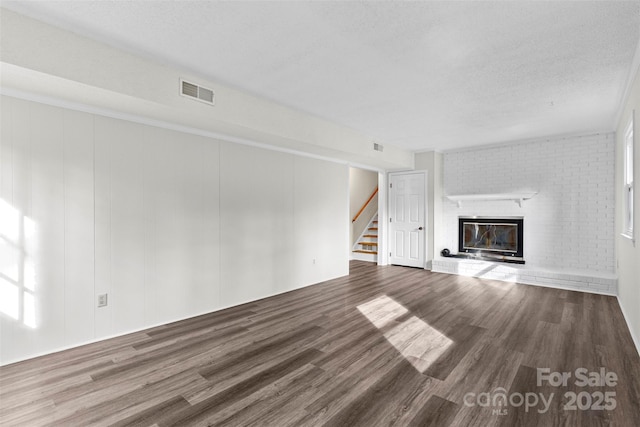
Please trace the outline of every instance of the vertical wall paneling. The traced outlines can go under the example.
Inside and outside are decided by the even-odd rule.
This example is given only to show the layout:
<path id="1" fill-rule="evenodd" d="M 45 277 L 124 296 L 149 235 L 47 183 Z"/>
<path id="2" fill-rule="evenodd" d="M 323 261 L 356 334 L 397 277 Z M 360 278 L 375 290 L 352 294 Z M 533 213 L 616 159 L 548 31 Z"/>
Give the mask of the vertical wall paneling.
<path id="1" fill-rule="evenodd" d="M 10 268 L 9 262 L 7 260 L 10 256 L 11 248 L 6 236 L 8 232 L 4 213 L 8 207 L 12 196 L 11 185 L 11 149 L 12 130 L 10 100 L 3 98 L 0 102 L 0 215 L 2 215 L 2 220 L 0 220 L 0 274 L 4 273 L 5 269 Z M 6 312 L 11 310 L 6 300 L 10 295 L 14 288 L 13 284 L 4 276 L 0 276 L 0 295 L 2 299 L 0 302 L 0 348 L 7 345 L 11 342 L 10 337 L 11 330 L 5 326 L 6 318 L 8 315 Z"/>
<path id="2" fill-rule="evenodd" d="M 143 146 L 144 131 L 143 126 L 123 121 L 114 121 L 107 130 L 111 138 L 111 284 L 110 302 L 113 311 L 114 333 L 120 333 L 145 327 L 144 304 L 145 299 L 144 208 L 143 169 L 145 161 Z"/>
<path id="3" fill-rule="evenodd" d="M 193 244 L 196 249 L 193 259 L 192 283 L 195 285 L 191 291 L 191 307 L 197 313 L 211 312 L 221 306 L 219 291 L 220 257 L 219 220 L 219 174 L 220 170 L 219 151 L 219 143 L 207 138 L 191 136 L 193 147 L 191 154 L 195 166 L 192 170 L 193 187 L 197 189 L 198 208 L 194 213 L 191 230 Z"/>
<path id="4" fill-rule="evenodd" d="M 170 313 L 171 296 L 170 291 L 171 282 L 175 280 L 171 273 L 174 269 L 174 260 L 171 255 L 170 250 L 174 236 L 173 229 L 175 221 L 175 201 L 172 195 L 175 182 L 175 162 L 172 157 L 171 142 L 168 134 L 162 129 L 146 128 L 145 132 L 144 151 L 149 154 L 144 165 L 144 177 L 145 197 L 144 210 L 145 247 L 144 251 L 145 267 L 145 286 L 148 291 L 145 295 L 144 303 L 148 321 L 153 324 L 161 322 L 164 314 Z"/>
<path id="5" fill-rule="evenodd" d="M 64 179 L 63 131 L 64 115 L 63 109 L 31 103 L 29 129 L 31 136 L 31 215 L 35 229 L 31 245 L 26 248 L 33 258 L 34 277 L 33 292 L 35 299 L 35 326 L 32 331 L 27 331 L 24 336 L 32 336 L 37 344 L 33 350 L 39 352 L 49 348 L 59 347 L 66 342 L 65 331 L 66 324 L 65 305 L 65 250 Z M 16 108 L 16 116 L 21 116 Z"/>
<path id="6" fill-rule="evenodd" d="M 349 177 L 348 166 L 310 158 L 294 157 L 294 259 L 293 263 L 294 279 L 294 286 L 298 287 L 316 283 L 329 277 L 337 277 L 348 274 L 348 264 L 349 248 L 348 235 L 343 231 L 350 227 L 350 212 L 345 209 L 345 199 L 349 199 L 348 188 L 344 183 Z"/>
<path id="7" fill-rule="evenodd" d="M 220 163 L 221 243 L 221 301 L 223 305 L 234 305 L 292 288 L 291 272 L 293 221 L 292 214 L 292 155 L 222 142 Z"/>
<path id="8" fill-rule="evenodd" d="M 195 235 L 198 228 L 198 217 L 201 210 L 202 200 L 199 189 L 199 184 L 195 178 L 198 174 L 198 144 L 190 136 L 185 135 L 181 140 L 180 148 L 174 152 L 174 159 L 176 178 L 171 190 L 174 203 L 174 233 L 172 241 L 172 249 L 173 267 L 171 277 L 172 281 L 169 285 L 169 291 L 174 297 L 174 302 L 170 308 L 169 316 L 174 318 L 187 316 L 192 308 L 192 304 L 198 297 L 196 290 L 197 264 L 196 260 L 198 252 Z"/>
<path id="9" fill-rule="evenodd" d="M 217 284 L 218 279 L 218 237 L 218 144 L 210 139 L 154 128 L 146 128 L 145 152 L 149 154 L 145 168 L 145 280 L 147 288 L 146 308 L 149 322 L 153 324 L 170 319 L 176 319 L 218 308 Z"/>
<path id="10" fill-rule="evenodd" d="M 10 100 L 5 98 L 0 98 L 0 212 L 5 209 L 11 194 L 11 189 L 8 170 L 10 170 L 10 147 L 12 130 Z M 4 277 L 0 276 L 0 295 L 4 296 L 0 304 L 0 349 L 9 342 L 8 337 L 9 331 L 4 327 L 6 312 L 9 308 L 4 306 L 6 303 L 4 294 L 12 291 L 12 284 L 8 281 Z M 7 253 L 10 251 L 9 244 L 6 240 L 6 225 L 4 221 L 0 221 L 0 274 L 5 268 L 9 268 L 6 264 Z M 0 361 L 2 356 L 0 350 Z"/>
<path id="11" fill-rule="evenodd" d="M 94 303 L 95 337 L 109 336 L 114 333 L 112 306 L 116 301 L 112 298 L 111 260 L 112 253 L 111 236 L 111 150 L 112 150 L 110 129 L 114 126 L 115 120 L 95 115 L 94 122 L 94 210 L 95 225 L 94 232 L 95 254 L 95 288 Z M 105 307 L 96 308 L 97 295 L 108 294 L 109 304 Z"/>
<path id="12" fill-rule="evenodd" d="M 0 147 L 0 234 L 0 365 L 91 341 L 189 317 L 348 274 L 348 167 L 344 165 L 251 147 L 2 96 L 2 125 Z M 97 307 L 97 295 L 108 294 L 108 306 Z"/>
<path id="13" fill-rule="evenodd" d="M 18 220 L 13 201 L 13 142 L 14 136 L 12 115 L 13 100 L 3 99 L 0 105 L 1 110 L 0 170 L 0 348 L 6 348 L 13 342 L 16 328 L 14 324 L 19 316 L 19 293 L 17 280 L 15 280 L 15 272 L 17 268 L 17 253 L 14 243 L 16 241 Z"/>
<path id="14" fill-rule="evenodd" d="M 24 101 L 14 100 L 12 110 L 12 192 L 11 205 L 17 215 L 15 222 L 11 221 L 15 233 L 13 241 L 18 245 L 14 246 L 16 274 L 19 301 L 17 306 L 19 317 L 14 324 L 13 333 L 19 335 L 19 339 L 27 342 L 30 347 L 34 349 L 40 347 L 38 333 L 39 323 L 37 317 L 36 309 L 38 305 L 43 303 L 42 294 L 36 287 L 36 265 L 39 234 L 33 217 L 32 200 L 32 174 L 31 111 L 30 105 Z"/>
<path id="15" fill-rule="evenodd" d="M 174 161 L 175 179 L 171 188 L 171 196 L 174 208 L 173 235 L 171 241 L 171 255 L 173 268 L 168 276 L 171 280 L 167 287 L 168 295 L 172 295 L 173 303 L 167 309 L 165 317 L 174 318 L 185 317 L 192 313 L 197 300 L 200 296 L 198 290 L 198 270 L 200 266 L 198 262 L 200 250 L 197 236 L 202 208 L 202 200 L 201 187 L 199 179 L 200 152 L 199 141 L 190 135 L 184 135 L 180 138 L 176 135 L 171 135 L 169 140 L 181 142 L 172 146 L 171 152 Z"/>
<path id="16" fill-rule="evenodd" d="M 0 106 L 1 131 L 0 150 L 0 198 L 10 203 L 12 196 L 12 147 L 13 143 L 12 120 L 13 115 L 12 112 L 14 99 L 3 97 Z"/>
<path id="17" fill-rule="evenodd" d="M 63 115 L 64 141 L 63 155 L 64 159 L 64 207 L 65 221 L 64 226 L 65 258 L 65 307 L 74 309 L 65 309 L 65 331 L 67 343 L 71 344 L 91 340 L 94 336 L 94 216 L 93 161 L 94 157 L 93 148 L 93 116 L 89 114 L 65 110 Z"/>

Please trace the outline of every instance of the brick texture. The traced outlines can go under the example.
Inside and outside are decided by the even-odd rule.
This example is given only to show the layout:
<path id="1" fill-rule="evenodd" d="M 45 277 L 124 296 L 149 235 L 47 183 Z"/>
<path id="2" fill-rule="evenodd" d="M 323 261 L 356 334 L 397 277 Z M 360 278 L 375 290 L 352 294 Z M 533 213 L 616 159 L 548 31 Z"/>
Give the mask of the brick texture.
<path id="1" fill-rule="evenodd" d="M 520 206 L 512 201 L 463 201 L 461 208 L 446 199 L 443 205 L 443 224 L 441 242 L 453 252 L 458 252 L 458 217 L 471 215 L 488 216 L 524 216 L 524 256 L 528 267 L 548 270 L 610 274 L 614 272 L 614 210 L 615 200 L 614 177 L 614 133 L 576 137 L 544 139 L 444 153 L 444 191 L 446 195 L 508 193 L 537 190 L 537 195 Z"/>

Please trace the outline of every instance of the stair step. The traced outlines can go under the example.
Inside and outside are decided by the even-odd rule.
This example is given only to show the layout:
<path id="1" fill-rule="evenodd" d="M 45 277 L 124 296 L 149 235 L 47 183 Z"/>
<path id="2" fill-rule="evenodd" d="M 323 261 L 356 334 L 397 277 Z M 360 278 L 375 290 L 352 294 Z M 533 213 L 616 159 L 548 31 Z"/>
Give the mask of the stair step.
<path id="1" fill-rule="evenodd" d="M 379 244 L 376 242 L 359 242 L 360 245 L 367 246 L 376 246 Z"/>
<path id="2" fill-rule="evenodd" d="M 368 230 L 373 231 L 377 231 L 378 229 L 378 227 L 370 227 L 372 228 L 368 228 Z"/>
<path id="3" fill-rule="evenodd" d="M 367 234 L 362 236 L 364 238 L 376 238 L 379 236 L 377 235 L 371 234 Z"/>
<path id="4" fill-rule="evenodd" d="M 353 252 L 359 253 L 372 254 L 377 255 L 377 251 L 360 250 L 354 250 Z"/>
<path id="5" fill-rule="evenodd" d="M 371 222 L 377 224 L 378 222 L 378 220 L 375 220 Z"/>

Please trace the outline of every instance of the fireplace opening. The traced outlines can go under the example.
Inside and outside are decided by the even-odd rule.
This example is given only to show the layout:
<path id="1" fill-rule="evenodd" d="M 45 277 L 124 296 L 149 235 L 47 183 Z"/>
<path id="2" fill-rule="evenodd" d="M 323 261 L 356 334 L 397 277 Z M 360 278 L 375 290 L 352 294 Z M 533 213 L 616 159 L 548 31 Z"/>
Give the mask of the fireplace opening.
<path id="1" fill-rule="evenodd" d="M 459 254 L 466 257 L 483 258 L 509 262 L 524 263 L 523 254 L 523 217 L 459 217 Z"/>

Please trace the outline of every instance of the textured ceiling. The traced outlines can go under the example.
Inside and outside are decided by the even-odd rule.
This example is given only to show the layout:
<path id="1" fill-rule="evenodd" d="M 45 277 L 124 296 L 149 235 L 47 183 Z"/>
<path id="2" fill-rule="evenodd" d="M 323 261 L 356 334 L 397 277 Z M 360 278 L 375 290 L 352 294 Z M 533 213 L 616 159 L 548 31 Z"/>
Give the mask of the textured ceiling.
<path id="1" fill-rule="evenodd" d="M 334 2 L 106 1 L 20 2 L 2 1 L 2 6 L 161 62 L 175 66 L 356 129 L 382 143 L 391 144 L 411 150 L 448 149 L 546 136 L 611 130 L 633 59 L 640 30 L 640 2 L 503 2 Z"/>

